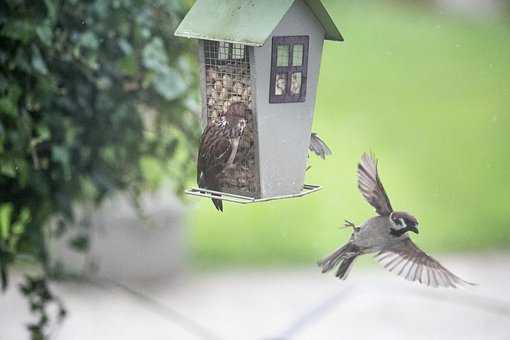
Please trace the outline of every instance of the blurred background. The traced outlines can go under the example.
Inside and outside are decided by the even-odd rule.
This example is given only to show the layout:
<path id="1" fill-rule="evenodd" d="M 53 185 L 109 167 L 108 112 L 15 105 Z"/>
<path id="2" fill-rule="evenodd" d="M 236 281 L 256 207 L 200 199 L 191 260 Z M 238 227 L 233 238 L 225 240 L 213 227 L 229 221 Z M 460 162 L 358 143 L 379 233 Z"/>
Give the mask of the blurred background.
<path id="1" fill-rule="evenodd" d="M 0 339 L 109 339 L 113 338 L 188 339 L 415 339 L 508 339 L 510 294 L 506 288 L 510 275 L 510 182 L 510 3 L 502 0 L 323 1 L 346 40 L 342 43 L 325 42 L 313 130 L 320 134 L 334 152 L 326 161 L 312 157 L 306 183 L 322 185 L 324 190 L 305 198 L 245 206 L 226 204 L 224 214 L 217 213 L 209 200 L 182 197 L 182 189 L 194 185 L 194 161 L 199 135 L 198 69 L 195 43 L 173 37 L 173 31 L 194 1 L 71 1 L 67 4 L 49 0 L 36 4 L 11 0 L 0 6 L 0 76 L 1 226 L 0 261 L 5 292 L 0 298 Z M 381 176 L 394 207 L 411 212 L 419 218 L 422 232 L 413 240 L 457 274 L 480 286 L 454 291 L 418 287 L 384 271 L 370 257 L 357 264 L 346 283 L 320 274 L 314 263 L 347 240 L 350 232 L 338 229 L 345 218 L 359 224 L 374 213 L 358 192 L 355 166 L 365 150 L 377 153 Z"/>

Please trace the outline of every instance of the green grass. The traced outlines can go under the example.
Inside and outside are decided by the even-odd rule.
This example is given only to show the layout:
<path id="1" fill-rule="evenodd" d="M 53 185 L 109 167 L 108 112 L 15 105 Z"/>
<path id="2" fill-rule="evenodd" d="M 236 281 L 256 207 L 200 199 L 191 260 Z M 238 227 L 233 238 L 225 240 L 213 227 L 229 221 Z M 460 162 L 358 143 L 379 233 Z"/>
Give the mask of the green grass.
<path id="1" fill-rule="evenodd" d="M 329 1 L 329 6 L 346 39 L 344 44 L 326 42 L 320 80 L 314 127 L 333 149 L 334 155 L 324 162 L 314 158 L 306 182 L 324 185 L 323 191 L 302 199 L 281 201 L 249 206 L 226 204 L 225 214 L 218 214 L 208 200 L 198 200 L 196 210 L 191 216 L 190 240 L 195 264 L 200 267 L 223 265 L 265 265 L 311 263 L 348 238 L 348 232 L 337 230 L 345 218 L 359 223 L 374 213 L 357 192 L 355 167 L 362 152 L 372 150 L 378 155 L 383 181 L 395 208 L 412 212 L 421 221 L 421 234 L 414 238 L 420 246 L 433 251 L 479 251 L 493 247 L 509 248 L 510 239 L 510 28 L 504 20 L 486 21 L 453 17 L 415 8 L 405 8 L 373 1 Z"/>

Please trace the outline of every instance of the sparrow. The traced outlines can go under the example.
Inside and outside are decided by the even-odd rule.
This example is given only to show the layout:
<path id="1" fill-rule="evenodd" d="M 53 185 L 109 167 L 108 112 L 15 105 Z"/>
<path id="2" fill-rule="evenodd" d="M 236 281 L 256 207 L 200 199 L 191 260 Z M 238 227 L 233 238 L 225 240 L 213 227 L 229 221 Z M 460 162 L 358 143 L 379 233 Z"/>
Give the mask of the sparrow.
<path id="1" fill-rule="evenodd" d="M 205 129 L 201 137 L 197 165 L 197 184 L 201 188 L 217 191 L 221 191 L 218 178 L 222 171 L 233 166 L 239 145 L 240 140 L 246 127 L 247 121 L 246 116 L 248 108 L 245 104 L 237 102 L 230 105 L 226 112 L 215 119 L 211 119 Z M 212 199 L 213 203 L 217 210 L 223 212 L 223 202 L 219 199 Z"/>
<path id="2" fill-rule="evenodd" d="M 349 241 L 329 256 L 318 262 L 324 274 L 339 265 L 335 276 L 345 281 L 355 260 L 359 256 L 367 254 L 375 254 L 376 259 L 387 269 L 410 281 L 417 281 L 428 286 L 438 287 L 455 288 L 459 285 L 474 285 L 463 280 L 444 267 L 440 263 L 416 246 L 409 236 L 409 232 L 419 234 L 418 221 L 413 215 L 406 212 L 394 211 L 378 174 L 378 163 L 374 156 L 365 153 L 361 156 L 361 161 L 358 165 L 358 187 L 362 195 L 375 209 L 378 215 L 369 219 L 361 225 L 357 226 L 351 222 L 346 221 L 345 227 L 353 227 L 353 232 Z"/>
<path id="3" fill-rule="evenodd" d="M 312 132 L 310 141 L 309 150 L 314 153 L 322 159 L 324 160 L 326 157 L 332 154 L 332 152 L 323 140 L 319 137 L 317 133 Z"/>

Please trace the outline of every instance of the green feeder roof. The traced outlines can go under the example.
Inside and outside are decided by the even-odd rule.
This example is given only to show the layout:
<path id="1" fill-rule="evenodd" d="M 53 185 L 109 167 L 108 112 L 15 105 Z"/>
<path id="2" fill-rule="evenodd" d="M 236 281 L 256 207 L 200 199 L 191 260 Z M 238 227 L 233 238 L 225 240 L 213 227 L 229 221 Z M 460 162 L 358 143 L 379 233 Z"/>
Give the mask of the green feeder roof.
<path id="1" fill-rule="evenodd" d="M 197 0 L 194 5 L 177 28 L 175 35 L 181 37 L 237 43 L 253 46 L 262 46 L 280 22 L 296 0 Z M 341 34 L 320 0 L 304 0 L 325 30 L 325 39 L 335 41 L 343 41 Z"/>

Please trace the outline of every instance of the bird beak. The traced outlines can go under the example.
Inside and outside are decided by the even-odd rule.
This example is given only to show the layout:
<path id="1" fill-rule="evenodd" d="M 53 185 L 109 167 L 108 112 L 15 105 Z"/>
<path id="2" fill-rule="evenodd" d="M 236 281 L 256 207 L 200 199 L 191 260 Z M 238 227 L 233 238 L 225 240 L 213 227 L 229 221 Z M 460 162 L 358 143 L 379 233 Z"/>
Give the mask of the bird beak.
<path id="1" fill-rule="evenodd" d="M 409 230 L 415 232 L 413 233 L 419 234 L 419 231 L 417 227 L 410 227 Z"/>

